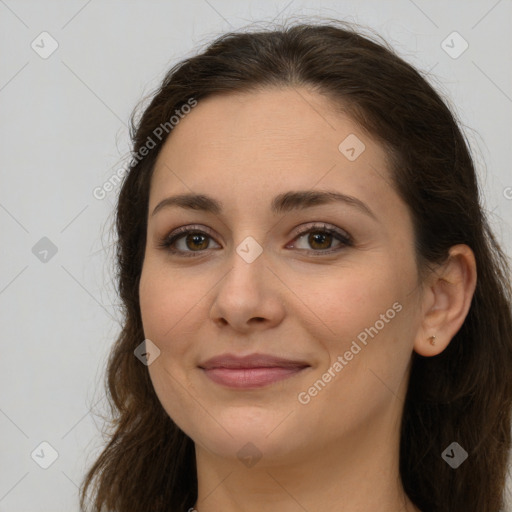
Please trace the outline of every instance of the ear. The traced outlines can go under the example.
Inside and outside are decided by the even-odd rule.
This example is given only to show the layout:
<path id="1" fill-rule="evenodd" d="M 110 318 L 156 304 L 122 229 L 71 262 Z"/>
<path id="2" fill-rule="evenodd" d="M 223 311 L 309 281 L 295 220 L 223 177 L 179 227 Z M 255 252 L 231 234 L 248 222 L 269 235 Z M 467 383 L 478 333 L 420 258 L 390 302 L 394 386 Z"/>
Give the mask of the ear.
<path id="1" fill-rule="evenodd" d="M 461 327 L 468 313 L 476 286 L 477 274 L 475 257 L 468 245 L 460 244 L 450 247 L 448 260 L 433 272 L 425 285 L 422 301 L 422 313 L 421 324 L 414 343 L 414 349 L 418 354 L 428 357 L 435 356 L 444 350 Z M 435 335 L 435 343 L 433 346 L 429 337 Z"/>

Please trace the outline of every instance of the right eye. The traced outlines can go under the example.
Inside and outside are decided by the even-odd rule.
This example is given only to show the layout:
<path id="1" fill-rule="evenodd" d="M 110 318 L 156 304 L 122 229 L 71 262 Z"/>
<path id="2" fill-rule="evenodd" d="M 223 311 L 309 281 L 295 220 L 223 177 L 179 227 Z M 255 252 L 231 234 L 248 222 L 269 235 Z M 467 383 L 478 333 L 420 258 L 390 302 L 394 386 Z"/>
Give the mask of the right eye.
<path id="1" fill-rule="evenodd" d="M 195 257 L 197 253 L 202 253 L 209 247 L 209 243 L 208 239 L 212 239 L 211 234 L 192 226 L 184 226 L 186 227 L 179 228 L 159 241 L 158 246 L 159 247 L 168 251 L 171 253 L 187 257 Z M 182 241 L 183 238 L 184 247 L 176 247 L 177 243 Z"/>

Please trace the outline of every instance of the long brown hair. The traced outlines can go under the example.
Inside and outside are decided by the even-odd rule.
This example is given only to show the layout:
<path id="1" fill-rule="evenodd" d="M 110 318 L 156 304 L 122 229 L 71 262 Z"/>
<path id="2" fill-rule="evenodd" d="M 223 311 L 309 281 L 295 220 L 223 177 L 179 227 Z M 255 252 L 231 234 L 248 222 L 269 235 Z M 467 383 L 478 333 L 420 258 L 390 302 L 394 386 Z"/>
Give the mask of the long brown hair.
<path id="1" fill-rule="evenodd" d="M 408 206 L 414 223 L 415 248 L 419 275 L 426 275 L 432 265 L 445 262 L 451 245 L 466 244 L 474 251 L 478 272 L 477 286 L 465 321 L 446 349 L 436 357 L 422 357 L 413 351 L 411 372 L 401 425 L 400 476 L 407 495 L 422 512 L 499 512 L 503 505 L 508 456 L 511 446 L 512 373 L 512 297 L 509 262 L 492 233 L 483 207 L 469 146 L 455 116 L 427 80 L 382 41 L 377 41 L 341 21 L 329 20 L 321 24 L 303 23 L 264 30 L 228 33 L 217 38 L 203 53 L 178 63 L 168 73 L 138 120 L 131 119 L 133 150 L 128 173 L 121 188 L 116 209 L 117 288 L 123 304 L 123 328 L 111 352 L 106 373 L 106 386 L 113 417 L 107 445 L 89 470 L 81 486 L 80 499 L 82 510 L 90 499 L 94 511 L 125 512 L 187 511 L 198 498 L 194 443 L 166 414 L 153 389 L 147 369 L 134 355 L 134 350 L 144 339 L 139 303 L 138 289 L 145 249 L 150 180 L 157 156 L 167 136 L 155 137 L 155 130 L 188 102 L 221 93 L 247 91 L 270 87 L 307 87 L 330 98 L 383 145 L 390 157 L 393 185 Z M 468 459 L 455 470 L 442 459 L 443 451 L 455 441 L 468 452 Z M 150 137 L 153 146 L 142 159 L 143 149 Z"/>

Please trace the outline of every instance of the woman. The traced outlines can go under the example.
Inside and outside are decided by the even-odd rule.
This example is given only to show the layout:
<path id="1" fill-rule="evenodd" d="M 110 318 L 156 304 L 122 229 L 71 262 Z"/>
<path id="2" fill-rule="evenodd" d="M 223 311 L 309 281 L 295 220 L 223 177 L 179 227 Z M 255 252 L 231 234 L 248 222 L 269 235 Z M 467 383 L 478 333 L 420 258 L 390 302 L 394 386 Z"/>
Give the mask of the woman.
<path id="1" fill-rule="evenodd" d="M 512 384 L 512 334 L 510 270 L 482 210 L 473 163 L 464 136 L 444 102 L 420 74 L 388 48 L 361 35 L 340 21 L 318 26 L 304 24 L 273 31 L 225 34 L 200 54 L 171 69 L 133 130 L 133 158 L 117 204 L 119 290 L 125 309 L 125 324 L 108 362 L 108 387 L 116 414 L 110 441 L 83 481 L 81 500 L 112 511 L 345 511 L 498 512 L 502 507 L 510 439 Z"/>

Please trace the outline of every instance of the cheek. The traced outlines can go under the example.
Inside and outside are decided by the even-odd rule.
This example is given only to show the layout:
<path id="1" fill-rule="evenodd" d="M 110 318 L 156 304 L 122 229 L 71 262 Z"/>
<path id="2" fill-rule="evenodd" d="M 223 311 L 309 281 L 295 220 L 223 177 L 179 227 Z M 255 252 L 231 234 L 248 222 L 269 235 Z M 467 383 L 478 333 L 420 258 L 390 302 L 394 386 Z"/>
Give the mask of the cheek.
<path id="1" fill-rule="evenodd" d="M 340 355 L 349 363 L 343 368 L 351 370 L 343 376 L 350 380 L 353 394 L 361 400 L 387 401 L 400 386 L 412 353 L 413 331 L 413 317 L 410 310 L 410 294 L 404 280 L 408 278 L 404 270 L 401 280 L 397 278 L 394 266 L 351 276 L 343 293 L 344 307 L 337 319 L 337 323 L 333 330 L 340 333 L 343 344 L 333 337 L 328 350 L 332 361 L 336 361 Z"/>
<path id="2" fill-rule="evenodd" d="M 311 400 L 305 408 L 309 415 L 304 420 L 303 429 L 316 429 L 315 417 L 323 417 L 323 428 L 332 432 L 347 429 L 357 431 L 393 405 L 411 354 L 409 349 L 408 320 L 404 299 L 391 273 L 385 274 L 382 270 L 377 272 L 369 271 L 358 273 L 354 272 L 337 280 L 336 284 L 327 286 L 323 295 L 317 297 L 317 307 L 323 322 L 329 326 L 329 336 L 318 338 L 328 356 L 301 390 L 303 400 Z"/>
<path id="3" fill-rule="evenodd" d="M 149 263 L 143 269 L 141 276 L 139 288 L 140 308 L 144 332 L 146 337 L 165 345 L 167 339 L 171 339 L 179 327 L 184 318 L 199 301 L 195 294 L 188 291 L 195 288 L 192 286 L 188 287 L 183 284 L 177 283 L 172 272 L 161 272 L 156 265 Z"/>
<path id="4" fill-rule="evenodd" d="M 160 354 L 148 368 L 150 378 L 157 396 L 168 415 L 177 423 L 179 427 L 188 432 L 189 419 L 193 418 L 201 425 L 200 418 L 196 418 L 197 412 L 194 407 L 187 392 L 188 386 L 187 382 L 188 374 L 184 361 L 191 359 L 186 352 L 192 349 L 187 336 L 183 336 L 187 313 L 192 314 L 191 308 L 199 301 L 189 293 L 173 278 L 173 274 L 169 271 L 166 276 L 157 265 L 152 265 L 150 260 L 146 262 L 142 272 L 139 286 L 140 308 L 145 337 L 155 343 L 160 350 Z"/>
<path id="5" fill-rule="evenodd" d="M 344 360 L 342 369 L 335 374 L 345 377 L 335 380 L 341 383 L 345 378 L 349 378 L 354 393 L 359 385 L 362 397 L 372 388 L 370 368 L 389 382 L 390 387 L 398 386 L 402 369 L 406 366 L 411 350 L 409 346 L 411 342 L 408 314 L 404 303 L 406 296 L 404 283 L 405 273 L 400 281 L 396 276 L 397 270 L 393 264 L 380 261 L 360 268 L 352 267 L 349 272 L 343 269 L 334 279 L 322 281 L 322 293 L 319 293 L 319 280 L 309 284 L 311 301 L 305 301 L 312 311 L 318 314 L 326 336 L 318 336 L 329 359 L 324 361 L 320 372 L 328 371 L 341 355 Z M 301 293 L 308 297 L 307 290 L 303 287 Z M 376 386 L 381 384 L 374 378 Z"/>
<path id="6" fill-rule="evenodd" d="M 179 273 L 149 260 L 142 272 L 139 286 L 140 306 L 144 336 L 156 344 L 160 351 L 159 357 L 148 368 L 157 393 L 166 401 L 173 400 L 181 385 L 188 385 L 190 374 L 195 368 L 197 356 L 197 346 L 193 341 L 194 333 L 198 332 L 202 321 L 207 313 L 204 309 L 204 291 L 187 278 L 183 278 L 181 282 L 175 278 Z"/>
<path id="7" fill-rule="evenodd" d="M 328 337 L 335 344 L 349 336 L 355 335 L 361 330 L 374 324 L 400 297 L 400 291 L 389 267 L 377 264 L 341 268 L 337 273 L 330 269 L 330 275 L 322 277 L 317 276 L 313 279 L 303 280 L 294 290 L 308 309 L 310 315 L 316 315 L 326 329 Z"/>

